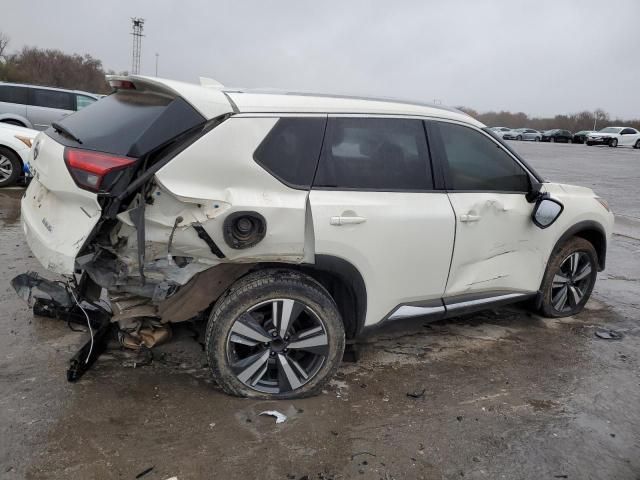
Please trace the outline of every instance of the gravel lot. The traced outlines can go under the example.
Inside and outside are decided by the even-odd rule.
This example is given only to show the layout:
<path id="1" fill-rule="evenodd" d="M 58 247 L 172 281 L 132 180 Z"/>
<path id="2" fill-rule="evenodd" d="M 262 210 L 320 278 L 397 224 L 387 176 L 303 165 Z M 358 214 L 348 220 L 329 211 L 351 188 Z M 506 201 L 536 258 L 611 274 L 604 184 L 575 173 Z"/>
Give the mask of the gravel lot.
<path id="1" fill-rule="evenodd" d="M 60 322 L 36 317 L 16 298 L 8 283 L 13 276 L 27 270 L 41 270 L 25 245 L 19 223 L 19 190 L 0 190 L 1 258 L 0 300 L 4 312 L 0 319 L 0 479 L 130 479 L 152 467 L 143 480 L 219 478 L 330 479 L 458 479 L 640 479 L 640 225 L 639 173 L 640 151 L 575 145 L 516 143 L 512 145 L 548 179 L 592 187 L 609 201 L 620 220 L 609 252 L 607 270 L 601 274 L 593 297 L 583 314 L 562 320 L 543 319 L 518 308 L 485 312 L 425 326 L 418 322 L 400 329 L 380 331 L 360 344 L 362 356 L 358 363 L 344 363 L 337 378 L 322 396 L 299 401 L 265 402 L 227 397 L 209 380 L 201 347 L 188 328 L 177 329 L 174 342 L 156 349 L 151 365 L 134 368 L 135 357 L 116 348 L 110 349 L 77 385 L 65 382 L 66 363 L 84 337 Z M 597 339 L 593 333 L 599 325 L 614 328 L 626 334 L 620 342 Z M 290 416 L 282 425 L 257 413 L 273 408 Z M 425 391 L 419 399 L 406 394 Z"/>

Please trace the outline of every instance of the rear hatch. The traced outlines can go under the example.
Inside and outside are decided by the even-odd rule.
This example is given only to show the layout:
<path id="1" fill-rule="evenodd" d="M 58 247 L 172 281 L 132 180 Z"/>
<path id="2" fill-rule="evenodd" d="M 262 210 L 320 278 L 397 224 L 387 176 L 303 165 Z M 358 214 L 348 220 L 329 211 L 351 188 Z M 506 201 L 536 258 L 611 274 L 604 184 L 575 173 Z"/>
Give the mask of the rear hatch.
<path id="1" fill-rule="evenodd" d="M 103 215 L 103 211 L 116 194 L 121 193 L 149 168 L 153 161 L 171 144 L 202 128 L 209 120 L 231 112 L 233 108 L 221 91 L 178 82 L 164 81 L 142 77 L 109 77 L 115 92 L 55 124 L 37 138 L 29 160 L 34 177 L 26 192 L 22 202 L 22 221 L 27 241 L 35 256 L 48 269 L 61 274 L 72 274 L 75 269 L 75 258 L 91 236 Z"/>

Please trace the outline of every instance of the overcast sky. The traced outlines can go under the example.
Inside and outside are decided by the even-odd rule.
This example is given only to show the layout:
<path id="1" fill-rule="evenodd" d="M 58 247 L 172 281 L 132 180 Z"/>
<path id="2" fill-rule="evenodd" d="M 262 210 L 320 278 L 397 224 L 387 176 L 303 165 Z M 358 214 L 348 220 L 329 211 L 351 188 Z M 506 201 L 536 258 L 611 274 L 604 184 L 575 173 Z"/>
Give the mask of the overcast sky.
<path id="1" fill-rule="evenodd" d="M 526 0 L 371 1 L 329 0 L 243 1 L 171 0 L 3 0 L 0 29 L 11 37 L 10 51 L 26 45 L 90 54 L 102 60 L 105 68 L 119 71 L 131 69 L 131 16 L 145 17 L 141 73 L 154 76 L 156 51 L 159 55 L 159 76 L 197 82 L 198 76 L 209 76 L 228 86 L 261 87 L 395 97 L 468 106 L 480 111 L 505 109 L 537 116 L 603 108 L 613 116 L 640 119 L 640 0 Z"/>

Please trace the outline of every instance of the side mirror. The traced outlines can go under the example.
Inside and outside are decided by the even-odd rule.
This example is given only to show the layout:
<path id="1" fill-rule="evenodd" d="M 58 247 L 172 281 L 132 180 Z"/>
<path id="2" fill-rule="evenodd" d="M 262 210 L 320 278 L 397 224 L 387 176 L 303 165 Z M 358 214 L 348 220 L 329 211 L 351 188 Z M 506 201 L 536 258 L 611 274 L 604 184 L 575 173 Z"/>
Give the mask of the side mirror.
<path id="1" fill-rule="evenodd" d="M 564 207 L 560 202 L 545 195 L 539 198 L 533 211 L 532 216 L 533 223 L 540 228 L 544 229 L 552 225 L 557 219 L 563 211 Z"/>
<path id="2" fill-rule="evenodd" d="M 532 177 L 530 177 L 530 188 L 525 197 L 529 203 L 533 203 L 537 201 L 541 196 L 540 192 L 542 184 L 536 180 Z"/>

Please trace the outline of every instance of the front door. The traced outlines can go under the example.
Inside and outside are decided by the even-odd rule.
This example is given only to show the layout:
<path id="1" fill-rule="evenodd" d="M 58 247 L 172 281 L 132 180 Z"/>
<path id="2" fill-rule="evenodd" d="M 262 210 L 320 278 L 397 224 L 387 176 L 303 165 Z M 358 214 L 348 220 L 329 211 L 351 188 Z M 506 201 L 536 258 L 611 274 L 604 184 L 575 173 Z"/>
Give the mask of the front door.
<path id="1" fill-rule="evenodd" d="M 441 298 L 444 293 L 452 250 L 455 224 L 452 208 L 445 192 L 434 190 L 429 157 L 423 123 L 419 120 L 388 117 L 368 118 L 348 116 L 332 116 L 329 120 L 317 173 L 309 198 L 312 210 L 316 255 L 329 255 L 350 261 L 362 276 L 367 290 L 367 310 L 365 325 L 371 325 L 390 315 L 394 318 L 442 310 Z M 413 305 L 404 309 L 402 316 L 398 313 L 400 305 Z"/>
<path id="2" fill-rule="evenodd" d="M 529 175 L 516 159 L 492 138 L 481 130 L 449 122 L 430 122 L 429 127 L 431 132 L 430 141 L 440 142 L 445 181 L 449 198 L 456 215 L 456 237 L 450 273 L 445 292 L 445 303 L 451 304 L 460 299 L 516 295 L 537 290 L 545 265 L 543 255 L 537 246 L 544 231 L 536 227 L 530 219 L 534 205 L 528 202 L 525 196 L 530 187 Z"/>

